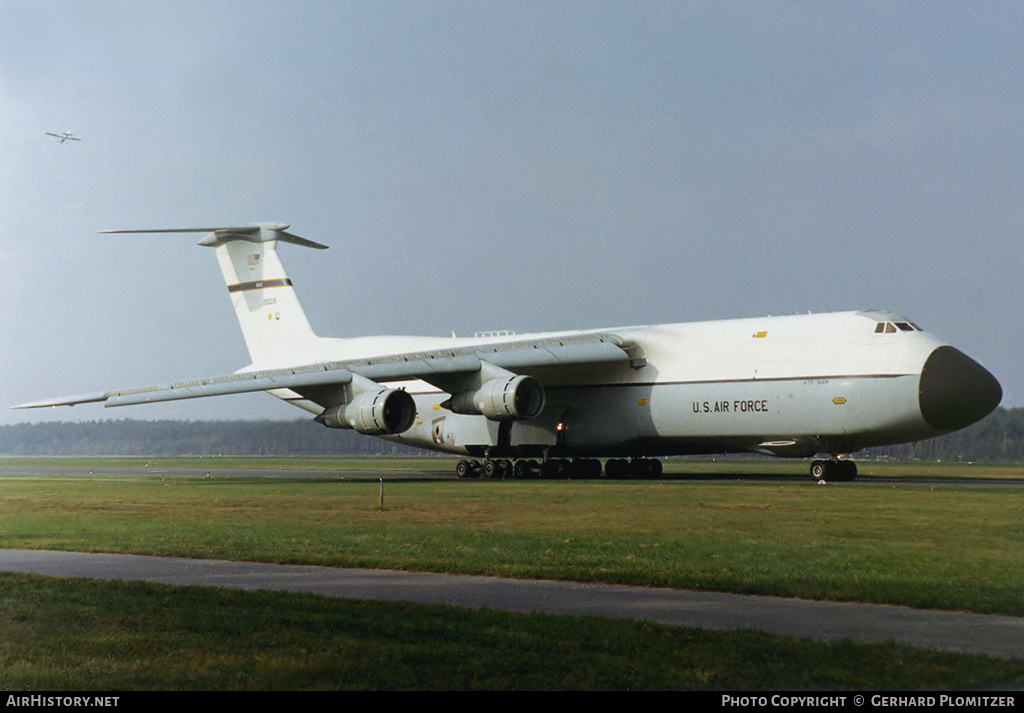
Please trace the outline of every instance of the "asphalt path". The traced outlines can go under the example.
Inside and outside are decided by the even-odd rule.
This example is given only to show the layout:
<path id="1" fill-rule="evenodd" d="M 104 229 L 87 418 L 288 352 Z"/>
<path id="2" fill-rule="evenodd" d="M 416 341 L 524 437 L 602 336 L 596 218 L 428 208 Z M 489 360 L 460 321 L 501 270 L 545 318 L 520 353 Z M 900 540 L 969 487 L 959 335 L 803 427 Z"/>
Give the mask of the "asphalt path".
<path id="1" fill-rule="evenodd" d="M 25 465 L 0 465 L 0 477 L 66 477 L 71 478 L 92 477 L 115 478 L 121 477 L 184 478 L 214 477 L 378 480 L 457 480 L 454 470 L 445 468 L 426 470 L 350 470 L 258 468 L 223 468 L 169 467 L 141 465 L 95 466 L 64 466 L 48 464 L 39 466 Z M 971 487 L 1024 489 L 1024 479 L 1015 478 L 923 477 L 904 478 L 896 477 L 863 476 L 856 483 L 940 487 Z M 793 473 L 747 474 L 722 472 L 693 474 L 679 473 L 666 474 L 660 480 L 690 482 L 715 481 L 770 482 L 813 484 L 813 479 L 798 467 Z"/>
<path id="2" fill-rule="evenodd" d="M 397 601 L 521 612 L 592 616 L 650 621 L 665 625 L 712 629 L 748 629 L 823 641 L 849 640 L 862 643 L 893 641 L 911 646 L 1024 660 L 1024 618 L 921 610 L 899 607 L 622 586 L 468 576 L 125 555 L 23 550 L 0 550 L 0 571 L 59 577 L 140 581 L 176 585 L 309 593 L 334 598 Z"/>

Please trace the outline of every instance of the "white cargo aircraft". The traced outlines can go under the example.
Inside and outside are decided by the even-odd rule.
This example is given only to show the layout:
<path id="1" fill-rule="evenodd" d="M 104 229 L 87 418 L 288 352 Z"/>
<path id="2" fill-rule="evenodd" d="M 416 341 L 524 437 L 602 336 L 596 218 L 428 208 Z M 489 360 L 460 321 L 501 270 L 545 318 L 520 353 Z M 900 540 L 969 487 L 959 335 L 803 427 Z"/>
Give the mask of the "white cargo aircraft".
<path id="1" fill-rule="evenodd" d="M 867 311 L 756 318 L 518 335 L 506 333 L 472 338 L 396 336 L 331 339 L 315 335 L 277 255 L 281 241 L 322 250 L 324 246 L 286 232 L 288 225 L 266 223 L 240 228 L 114 232 L 209 232 L 199 244 L 215 249 L 253 363 L 232 375 L 42 401 L 15 407 L 32 408 L 99 402 L 111 407 L 263 390 L 310 413 L 328 428 L 349 429 L 416 447 L 467 456 L 457 467 L 459 476 L 598 476 L 603 470 L 610 477 L 652 477 L 662 473 L 658 456 L 723 453 L 755 453 L 804 458 L 822 455 L 810 465 L 814 477 L 849 481 L 857 474 L 853 461 L 843 457 L 867 447 L 915 441 L 955 431 L 981 419 L 999 405 L 1003 393 L 997 380 L 974 360 L 903 318 L 887 312 Z"/>
<path id="2" fill-rule="evenodd" d="M 47 135 L 58 138 L 60 143 L 64 143 L 67 141 L 81 141 L 81 139 L 77 137 L 73 136 L 72 132 L 68 129 L 61 133 L 44 132 Z"/>

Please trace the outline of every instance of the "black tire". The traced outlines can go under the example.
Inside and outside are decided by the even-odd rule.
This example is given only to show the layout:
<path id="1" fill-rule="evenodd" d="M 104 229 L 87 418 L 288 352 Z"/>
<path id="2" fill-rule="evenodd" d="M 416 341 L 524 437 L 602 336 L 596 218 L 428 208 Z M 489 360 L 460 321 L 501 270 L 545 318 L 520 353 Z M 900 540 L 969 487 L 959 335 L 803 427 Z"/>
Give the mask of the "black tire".
<path id="1" fill-rule="evenodd" d="M 649 474 L 649 467 L 646 459 L 641 458 L 631 460 L 629 464 L 629 476 L 633 479 L 646 479 Z"/>
<path id="2" fill-rule="evenodd" d="M 854 480 L 857 475 L 857 467 L 855 461 L 846 460 L 838 461 L 838 479 L 844 482 L 849 482 Z"/>
<path id="3" fill-rule="evenodd" d="M 629 473 L 629 462 L 623 459 L 609 459 L 605 465 L 605 471 L 608 478 L 618 479 L 628 477 Z"/>

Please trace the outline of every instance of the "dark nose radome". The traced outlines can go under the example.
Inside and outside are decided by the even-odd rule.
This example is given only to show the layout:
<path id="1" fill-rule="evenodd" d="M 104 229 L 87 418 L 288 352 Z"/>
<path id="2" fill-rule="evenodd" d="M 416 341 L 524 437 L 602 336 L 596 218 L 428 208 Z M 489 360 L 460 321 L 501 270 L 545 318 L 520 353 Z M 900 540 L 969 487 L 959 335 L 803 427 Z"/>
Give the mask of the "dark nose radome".
<path id="1" fill-rule="evenodd" d="M 928 358 L 922 370 L 919 392 L 920 410 L 925 421 L 935 429 L 951 431 L 966 427 L 987 415 L 997 407 L 1002 397 L 1002 389 L 995 377 L 982 366 L 955 348 L 948 346 L 943 346 L 936 349 Z"/>

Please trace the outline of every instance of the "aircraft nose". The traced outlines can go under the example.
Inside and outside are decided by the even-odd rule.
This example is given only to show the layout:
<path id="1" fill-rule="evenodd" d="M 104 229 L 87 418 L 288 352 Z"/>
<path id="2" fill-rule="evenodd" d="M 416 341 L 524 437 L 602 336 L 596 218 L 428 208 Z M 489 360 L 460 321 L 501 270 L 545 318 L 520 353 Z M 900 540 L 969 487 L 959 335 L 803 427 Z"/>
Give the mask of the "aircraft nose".
<path id="1" fill-rule="evenodd" d="M 1002 387 L 992 374 L 979 364 L 955 348 L 948 346 L 943 346 L 935 349 L 927 359 L 922 370 L 919 389 L 919 401 L 922 416 L 929 425 L 938 430 L 951 431 L 963 428 L 983 418 L 997 407 L 1002 397 Z"/>

